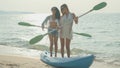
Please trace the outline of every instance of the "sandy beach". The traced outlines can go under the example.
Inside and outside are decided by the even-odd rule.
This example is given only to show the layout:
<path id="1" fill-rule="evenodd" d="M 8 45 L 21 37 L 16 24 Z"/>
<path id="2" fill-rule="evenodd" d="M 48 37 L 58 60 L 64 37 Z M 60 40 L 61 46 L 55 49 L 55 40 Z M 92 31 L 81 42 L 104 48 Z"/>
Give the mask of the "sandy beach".
<path id="1" fill-rule="evenodd" d="M 10 54 L 10 50 L 17 51 L 18 49 L 18 51 L 23 49 L 21 48 L 12 47 L 8 46 L 4 46 L 0 45 L 0 68 L 54 68 L 47 65 L 41 61 L 40 62 L 39 54 L 35 56 L 27 55 L 22 55 L 25 53 L 20 53 L 18 52 L 20 54 L 13 53 L 12 55 L 12 51 Z M 105 64 L 107 63 L 101 62 L 94 61 L 94 62 L 91 66 L 90 68 L 119 68 L 119 66 L 115 65 Z M 24 48 L 25 51 L 22 52 L 29 51 L 27 49 L 25 50 Z"/>
<path id="2" fill-rule="evenodd" d="M 7 56 L 3 55 L 5 56 L 1 55 L 0 56 L 0 68 L 47 68 L 45 64 L 40 61 L 38 60 L 40 59 L 34 58 L 20 57 L 21 56 L 17 57 L 19 56 Z"/>

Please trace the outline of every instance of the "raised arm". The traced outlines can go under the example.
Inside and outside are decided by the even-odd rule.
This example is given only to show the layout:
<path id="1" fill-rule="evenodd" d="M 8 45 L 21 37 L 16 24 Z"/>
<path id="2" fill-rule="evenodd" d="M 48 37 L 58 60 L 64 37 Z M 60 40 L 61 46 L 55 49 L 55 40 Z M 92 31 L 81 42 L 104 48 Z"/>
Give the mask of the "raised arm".
<path id="1" fill-rule="evenodd" d="M 73 18 L 76 24 L 78 24 L 78 18 L 73 12 Z"/>

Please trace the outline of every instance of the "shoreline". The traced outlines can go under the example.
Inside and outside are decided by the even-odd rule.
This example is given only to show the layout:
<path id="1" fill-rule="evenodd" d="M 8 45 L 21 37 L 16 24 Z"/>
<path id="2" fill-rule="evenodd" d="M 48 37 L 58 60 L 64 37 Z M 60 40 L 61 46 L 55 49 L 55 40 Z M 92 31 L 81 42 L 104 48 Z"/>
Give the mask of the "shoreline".
<path id="1" fill-rule="evenodd" d="M 38 58 L 32 58 L 26 57 L 14 56 L 4 55 L 0 55 L 0 68 L 54 68 L 46 64 L 39 60 L 41 59 Z M 101 62 L 94 61 L 92 65 L 91 64 L 90 68 L 102 68 L 100 67 L 105 68 L 119 68 L 119 66 L 112 65 Z"/>
<path id="2" fill-rule="evenodd" d="M 40 62 L 40 58 L 39 54 L 41 51 L 29 49 L 24 48 L 20 48 L 8 46 L 0 45 L 0 68 L 54 68 L 52 67 L 48 65 L 47 65 L 41 61 Z M 119 68 L 119 66 L 115 65 L 108 64 L 104 62 L 100 62 L 95 60 L 91 66 L 89 67 L 92 68 L 102 68 L 100 67 L 105 68 Z M 34 53 L 36 54 L 31 54 Z"/>

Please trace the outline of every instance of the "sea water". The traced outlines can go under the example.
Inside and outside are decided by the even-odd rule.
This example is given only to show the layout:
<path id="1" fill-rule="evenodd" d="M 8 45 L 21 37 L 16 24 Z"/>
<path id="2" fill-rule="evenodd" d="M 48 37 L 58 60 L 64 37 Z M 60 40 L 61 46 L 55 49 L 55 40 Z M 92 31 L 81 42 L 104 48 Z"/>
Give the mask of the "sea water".
<path id="1" fill-rule="evenodd" d="M 120 65 L 120 13 L 91 13 L 93 14 L 89 14 L 80 18 L 79 19 L 79 23 L 73 25 L 73 31 L 76 32 L 83 33 L 87 33 L 93 36 L 91 37 L 93 38 L 89 38 L 84 36 L 76 35 L 74 33 L 71 43 L 71 53 L 74 55 L 80 55 L 85 53 L 86 54 L 93 54 L 96 56 L 96 60 L 97 60 L 109 63 Z M 49 14 L 1 14 L 0 17 L 0 45 L 11 46 L 17 47 L 28 48 L 43 50 L 48 50 L 49 45 L 49 41 L 48 36 L 46 36 L 38 43 L 34 45 L 30 45 L 29 42 L 30 39 L 38 35 L 43 34 L 47 32 L 47 30 L 42 31 L 42 29 L 37 27 L 30 27 L 22 26 L 18 25 L 18 22 L 27 22 L 32 24 L 39 25 L 40 26 L 43 21 Z M 58 40 L 59 46 L 60 49 L 60 44 Z"/>

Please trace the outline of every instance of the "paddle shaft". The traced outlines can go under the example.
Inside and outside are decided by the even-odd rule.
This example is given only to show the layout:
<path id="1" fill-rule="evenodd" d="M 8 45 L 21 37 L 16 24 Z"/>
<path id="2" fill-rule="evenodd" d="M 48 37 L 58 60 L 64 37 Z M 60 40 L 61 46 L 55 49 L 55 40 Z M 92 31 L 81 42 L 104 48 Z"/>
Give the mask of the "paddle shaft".
<path id="1" fill-rule="evenodd" d="M 77 17 L 79 18 L 93 11 L 94 10 L 89 10 L 89 11 Z"/>
<path id="2" fill-rule="evenodd" d="M 94 10 L 98 10 L 106 6 L 106 4 L 107 3 L 103 2 L 99 4 L 94 7 L 92 7 L 94 8 L 85 13 L 77 17 L 79 18 L 93 11 Z M 46 35 L 57 30 L 56 28 L 55 30 L 53 30 L 42 35 L 40 36 L 42 36 L 41 39 Z M 31 25 L 30 26 L 42 27 L 43 26 Z M 47 29 L 49 28 L 47 27 L 43 27 Z M 73 32 L 75 34 L 79 34 L 74 32 Z M 85 35 L 87 36 L 87 34 L 83 35 L 86 36 Z M 83 34 L 84 33 L 81 34 L 82 36 Z M 91 37 L 90 35 L 89 37 Z M 35 41 L 34 43 L 36 43 Z M 28 26 L 29 26 L 29 25 L 28 24 Z"/>
<path id="3" fill-rule="evenodd" d="M 93 11 L 94 10 L 89 10 L 89 11 L 77 17 L 79 18 Z M 42 29 L 42 26 L 34 25 L 31 24 L 30 26 L 37 27 L 41 27 Z M 44 28 L 48 29 L 48 27 L 44 27 Z"/>

